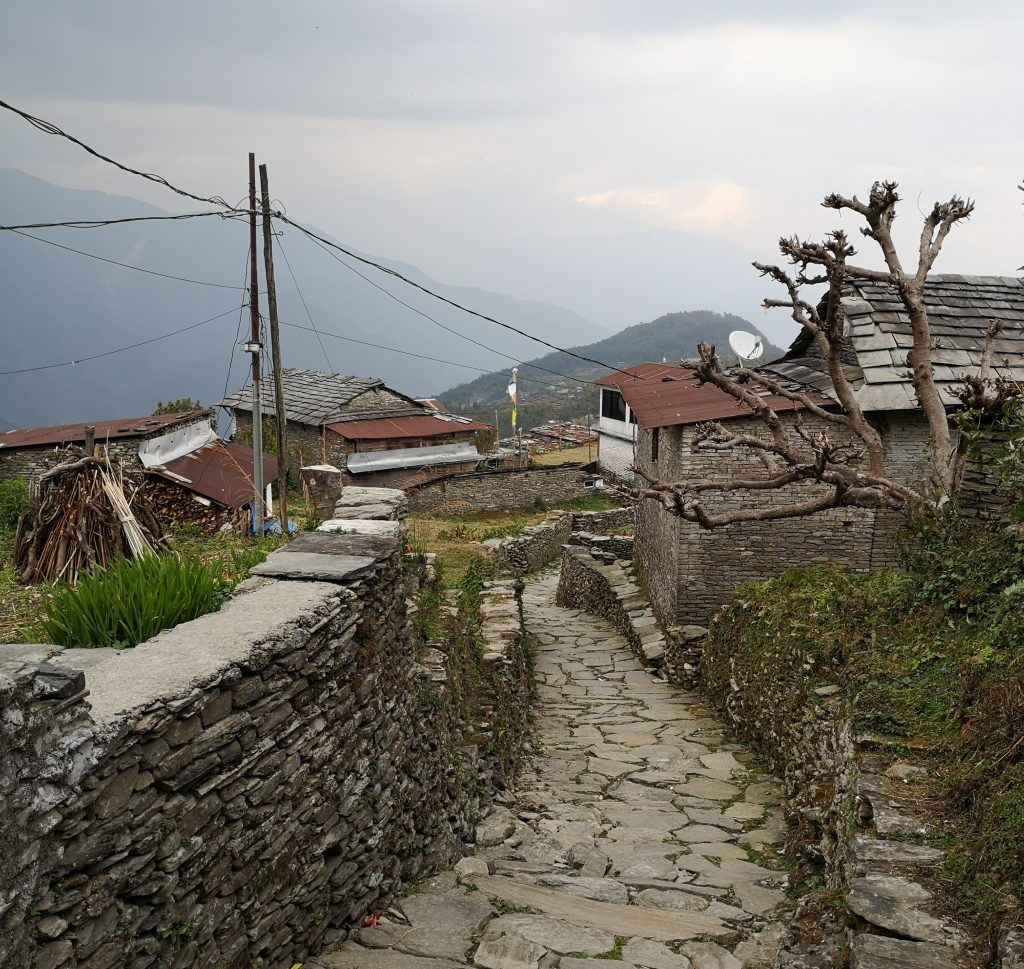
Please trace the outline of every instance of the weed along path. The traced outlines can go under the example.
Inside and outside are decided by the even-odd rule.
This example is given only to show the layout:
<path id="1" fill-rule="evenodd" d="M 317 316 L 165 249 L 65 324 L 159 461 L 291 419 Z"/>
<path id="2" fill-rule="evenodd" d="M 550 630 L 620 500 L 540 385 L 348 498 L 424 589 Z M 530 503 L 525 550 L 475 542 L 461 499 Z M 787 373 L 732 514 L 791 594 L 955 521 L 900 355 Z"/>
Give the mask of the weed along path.
<path id="1" fill-rule="evenodd" d="M 497 807 L 477 830 L 477 854 L 419 886 L 376 926 L 359 929 L 343 947 L 306 963 L 326 969 L 453 969 L 460 965 L 505 969 L 607 969 L 607 959 L 646 969 L 735 969 L 771 966 L 790 913 L 784 872 L 778 862 L 784 830 L 777 782 L 749 767 L 748 752 L 723 738 L 723 728 L 693 696 L 648 675 L 612 627 L 595 617 L 555 606 L 556 573 L 530 581 L 523 596 L 527 624 L 536 644 L 539 691 L 536 720 L 538 749 L 510 804 Z"/>

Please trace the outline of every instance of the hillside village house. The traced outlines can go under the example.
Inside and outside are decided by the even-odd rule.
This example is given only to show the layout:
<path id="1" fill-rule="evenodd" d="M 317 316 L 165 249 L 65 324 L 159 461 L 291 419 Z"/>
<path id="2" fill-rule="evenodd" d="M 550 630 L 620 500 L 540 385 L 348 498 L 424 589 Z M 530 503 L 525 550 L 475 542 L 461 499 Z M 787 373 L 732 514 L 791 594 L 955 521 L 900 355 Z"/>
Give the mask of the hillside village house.
<path id="1" fill-rule="evenodd" d="M 476 446 L 477 433 L 493 429 L 490 425 L 442 413 L 388 387 L 378 379 L 287 368 L 283 371 L 289 458 L 293 471 L 304 465 L 330 464 L 342 470 L 342 483 L 405 488 L 459 472 L 475 470 L 482 457 Z M 220 402 L 231 412 L 235 434 L 252 439 L 252 389 L 250 385 Z M 275 416 L 273 394 L 265 394 L 262 403 L 264 416 Z"/>
<path id="2" fill-rule="evenodd" d="M 106 447 L 110 453 L 137 462 L 140 445 L 171 433 L 183 438 L 209 437 L 211 412 L 206 409 L 192 412 L 57 425 L 0 432 L 0 480 L 16 477 L 31 477 L 39 474 L 52 462 L 56 453 L 71 445 L 83 445 L 87 427 L 93 427 L 95 444 Z"/>
<path id="3" fill-rule="evenodd" d="M 896 513 L 844 507 L 801 518 L 736 524 L 711 531 L 672 515 L 651 499 L 638 509 L 636 562 L 660 619 L 669 623 L 701 623 L 745 581 L 764 581 L 792 566 L 829 565 L 864 571 L 892 564 L 900 519 Z M 636 466 L 665 481 L 762 476 L 764 467 L 747 452 L 692 452 L 696 425 L 709 420 L 728 422 L 730 427 L 764 435 L 763 427 L 741 404 L 711 384 L 699 385 L 691 369 L 646 363 L 631 370 L 642 375 L 611 374 L 599 382 L 618 391 L 636 425 Z M 887 466 L 892 477 L 916 488 L 930 479 L 928 424 L 918 407 L 905 362 L 912 341 L 906 311 L 891 287 L 872 283 L 849 284 L 842 298 L 849 325 L 849 375 L 862 406 L 880 431 L 887 450 Z M 1004 320 L 1005 330 L 996 342 L 997 372 L 1010 379 L 1024 382 L 1024 284 L 1015 277 L 938 276 L 932 277 L 925 288 L 932 330 L 938 346 L 933 352 L 936 379 L 946 404 L 952 409 L 960 403 L 953 393 L 963 374 L 978 372 L 985 332 L 993 317 Z M 760 368 L 828 400 L 831 384 L 810 334 L 800 333 L 784 357 Z M 781 502 L 786 498 L 781 492 L 736 492 L 708 500 L 729 503 Z M 775 399 L 782 420 L 792 422 L 797 414 L 789 401 Z M 804 414 L 804 425 L 813 431 L 816 419 Z"/>
<path id="4" fill-rule="evenodd" d="M 254 500 L 252 475 L 253 449 L 220 441 L 213 427 L 211 410 L 200 410 L 192 412 L 24 429 L 0 433 L 0 480 L 15 477 L 33 478 L 51 466 L 68 446 L 85 444 L 87 427 L 92 427 L 94 442 L 113 459 L 121 459 L 128 467 L 143 468 L 150 473 L 150 488 L 156 493 L 158 506 L 169 511 L 167 521 L 193 522 L 212 530 L 225 524 L 242 525 L 245 516 L 239 513 Z M 271 456 L 263 455 L 268 507 L 272 500 L 276 462 Z"/>

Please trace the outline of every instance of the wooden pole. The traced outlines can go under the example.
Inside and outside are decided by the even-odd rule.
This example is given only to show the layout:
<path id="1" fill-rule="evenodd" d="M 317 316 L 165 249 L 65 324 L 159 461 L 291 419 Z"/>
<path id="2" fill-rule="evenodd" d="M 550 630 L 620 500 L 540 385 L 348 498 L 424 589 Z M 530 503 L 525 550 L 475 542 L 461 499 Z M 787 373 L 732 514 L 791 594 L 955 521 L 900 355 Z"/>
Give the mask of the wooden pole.
<path id="1" fill-rule="evenodd" d="M 260 325 L 258 303 L 257 239 L 256 218 L 255 156 L 249 152 L 250 248 L 250 304 L 251 332 L 249 350 L 251 356 L 253 395 L 252 422 L 254 506 L 254 537 L 263 538 L 264 498 L 262 451 L 262 413 L 260 393 Z"/>
<path id="2" fill-rule="evenodd" d="M 84 426 L 84 443 L 83 450 L 85 455 L 90 457 L 94 456 L 95 446 L 95 426 Z"/>
<path id="3" fill-rule="evenodd" d="M 277 463 L 280 516 L 282 535 L 288 537 L 288 523 L 286 495 L 287 461 L 287 416 L 285 407 L 278 313 L 272 251 L 272 233 L 267 166 L 263 164 L 259 165 L 262 209 L 265 273 L 267 289 L 273 364 L 277 437 Z"/>

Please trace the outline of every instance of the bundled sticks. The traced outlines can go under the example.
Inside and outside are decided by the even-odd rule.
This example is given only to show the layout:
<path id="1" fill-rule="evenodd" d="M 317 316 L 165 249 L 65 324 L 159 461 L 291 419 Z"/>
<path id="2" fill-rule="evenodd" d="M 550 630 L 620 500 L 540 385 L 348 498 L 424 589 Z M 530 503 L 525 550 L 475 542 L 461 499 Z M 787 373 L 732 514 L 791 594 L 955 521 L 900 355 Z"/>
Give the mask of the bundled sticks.
<path id="1" fill-rule="evenodd" d="M 62 579 L 74 585 L 79 572 L 95 565 L 104 566 L 120 556 L 138 558 L 165 547 L 160 526 L 146 494 L 144 472 L 125 471 L 121 462 L 112 463 L 108 457 L 99 458 L 71 447 L 60 462 L 40 476 L 28 510 L 22 515 L 15 538 L 14 559 L 21 581 L 29 583 Z"/>

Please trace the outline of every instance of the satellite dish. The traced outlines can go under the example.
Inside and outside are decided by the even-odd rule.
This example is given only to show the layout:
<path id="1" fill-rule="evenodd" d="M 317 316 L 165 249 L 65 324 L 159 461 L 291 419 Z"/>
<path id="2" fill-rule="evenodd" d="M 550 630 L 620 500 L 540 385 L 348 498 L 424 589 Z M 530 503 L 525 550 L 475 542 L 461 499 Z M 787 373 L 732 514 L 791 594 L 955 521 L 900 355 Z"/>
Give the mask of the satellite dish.
<path id="1" fill-rule="evenodd" d="M 732 331 L 729 336 L 729 343 L 732 350 L 740 359 L 753 361 L 759 359 L 763 354 L 762 337 L 743 331 Z"/>

